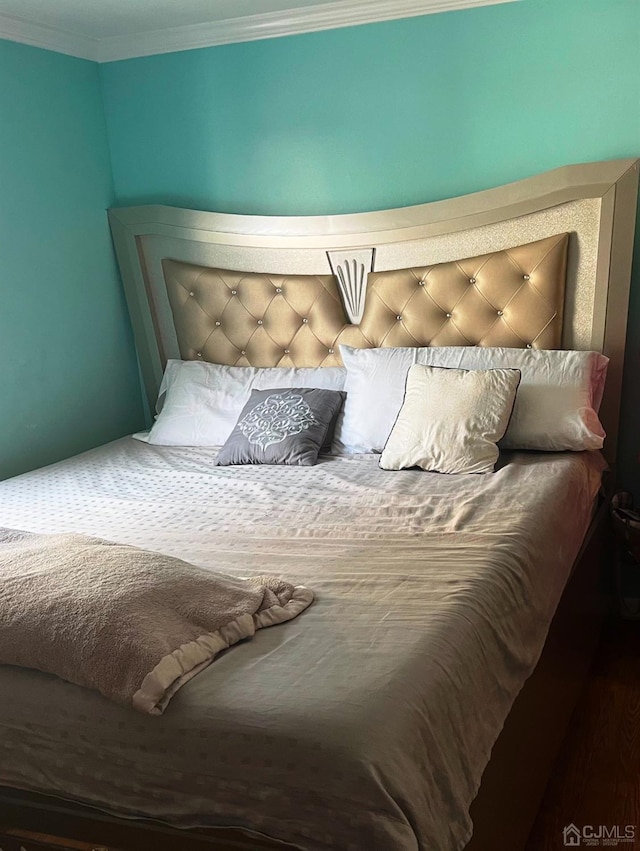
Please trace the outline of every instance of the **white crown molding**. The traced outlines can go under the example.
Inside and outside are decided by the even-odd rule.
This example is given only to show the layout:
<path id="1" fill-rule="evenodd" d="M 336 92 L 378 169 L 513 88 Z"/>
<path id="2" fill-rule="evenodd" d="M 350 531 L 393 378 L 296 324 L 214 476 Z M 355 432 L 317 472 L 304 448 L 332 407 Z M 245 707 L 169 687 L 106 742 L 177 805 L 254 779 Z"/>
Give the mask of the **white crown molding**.
<path id="1" fill-rule="evenodd" d="M 18 18 L 0 14 L 0 38 L 33 46 L 89 60 L 97 61 L 99 54 L 99 40 L 84 35 Z"/>
<path id="2" fill-rule="evenodd" d="M 515 0 L 342 0 L 336 2 L 246 16 L 173 28 L 135 33 L 100 39 L 0 14 L 0 38 L 19 42 L 99 62 L 105 62 L 208 47 L 219 45 L 272 38 L 364 24 L 519 1 Z"/>
<path id="3" fill-rule="evenodd" d="M 101 40 L 98 61 L 106 62 L 129 58 L 194 49 L 226 44 L 273 38 L 376 22 L 468 8 L 500 4 L 515 0 L 342 0 L 336 2 L 228 19 L 220 21 L 105 39 Z"/>

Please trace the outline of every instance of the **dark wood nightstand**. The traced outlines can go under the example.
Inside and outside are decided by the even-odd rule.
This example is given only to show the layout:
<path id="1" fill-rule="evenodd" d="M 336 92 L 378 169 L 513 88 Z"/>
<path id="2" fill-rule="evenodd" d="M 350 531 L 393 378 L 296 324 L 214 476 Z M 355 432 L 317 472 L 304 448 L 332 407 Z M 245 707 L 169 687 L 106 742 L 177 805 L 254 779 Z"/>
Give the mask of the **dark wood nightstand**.
<path id="1" fill-rule="evenodd" d="M 619 492 L 613 496 L 611 504 L 611 514 L 615 545 L 615 568 L 616 590 L 618 605 L 621 615 L 628 619 L 640 620 L 640 599 L 634 605 L 629 602 L 630 597 L 625 587 L 627 583 L 626 578 L 630 569 L 635 570 L 640 568 L 640 513 L 634 510 L 633 503 L 633 496 L 627 492 Z"/>

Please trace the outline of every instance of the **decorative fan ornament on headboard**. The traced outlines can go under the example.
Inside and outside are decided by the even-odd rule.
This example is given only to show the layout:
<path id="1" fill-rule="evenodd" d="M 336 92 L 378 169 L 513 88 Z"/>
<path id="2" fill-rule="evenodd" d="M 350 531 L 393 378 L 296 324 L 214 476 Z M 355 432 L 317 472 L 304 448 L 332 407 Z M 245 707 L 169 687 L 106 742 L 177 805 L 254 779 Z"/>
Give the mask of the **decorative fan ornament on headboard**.
<path id="1" fill-rule="evenodd" d="M 335 251 L 328 251 L 327 255 L 332 272 L 336 276 L 346 314 L 352 325 L 359 325 L 364 315 L 368 274 L 373 271 L 375 248 L 345 252 Z"/>

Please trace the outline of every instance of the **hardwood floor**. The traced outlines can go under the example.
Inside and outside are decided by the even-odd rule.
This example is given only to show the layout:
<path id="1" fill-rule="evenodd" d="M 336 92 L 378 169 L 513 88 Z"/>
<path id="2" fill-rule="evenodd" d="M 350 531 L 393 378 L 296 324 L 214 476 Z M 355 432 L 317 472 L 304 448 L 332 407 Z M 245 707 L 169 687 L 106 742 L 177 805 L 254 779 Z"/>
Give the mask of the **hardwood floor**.
<path id="1" fill-rule="evenodd" d="M 599 841 L 594 847 L 617 847 L 622 850 L 640 849 L 640 623 L 618 619 L 607 624 L 583 696 L 577 709 L 527 846 L 527 851 L 556 851 L 565 847 L 563 840 L 563 828 L 574 823 L 580 830 L 586 825 L 611 827 L 618 825 L 623 837 L 627 825 L 634 826 L 636 839 L 630 842 Z M 587 844 L 583 839 L 581 848 Z"/>

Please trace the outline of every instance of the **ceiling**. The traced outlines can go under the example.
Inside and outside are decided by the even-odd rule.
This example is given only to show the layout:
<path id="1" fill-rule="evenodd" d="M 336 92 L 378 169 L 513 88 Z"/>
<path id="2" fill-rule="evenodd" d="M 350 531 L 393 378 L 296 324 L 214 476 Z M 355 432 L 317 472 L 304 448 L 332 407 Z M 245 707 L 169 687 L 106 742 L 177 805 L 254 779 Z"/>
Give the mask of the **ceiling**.
<path id="1" fill-rule="evenodd" d="M 23 42 L 99 61 L 106 61 L 240 41 L 252 40 L 452 10 L 515 1 L 509 0 L 196 0 L 195 0 L 0 0 L 0 38 Z"/>
<path id="2" fill-rule="evenodd" d="M 97 39 L 205 23 L 246 16 L 315 5 L 326 5 L 334 0 L 52 0 L 0 0 L 0 12 Z"/>

